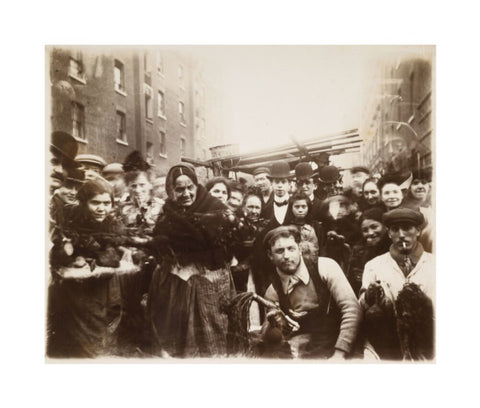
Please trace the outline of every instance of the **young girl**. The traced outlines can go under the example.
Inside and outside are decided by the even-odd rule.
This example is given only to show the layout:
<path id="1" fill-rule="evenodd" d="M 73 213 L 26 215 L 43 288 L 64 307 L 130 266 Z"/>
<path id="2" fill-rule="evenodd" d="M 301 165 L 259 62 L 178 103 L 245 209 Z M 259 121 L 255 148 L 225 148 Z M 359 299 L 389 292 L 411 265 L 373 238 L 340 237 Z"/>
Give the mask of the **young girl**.
<path id="1" fill-rule="evenodd" d="M 317 222 L 312 221 L 310 216 L 312 205 L 311 201 L 305 193 L 301 192 L 295 192 L 289 201 L 289 207 L 287 211 L 287 221 L 285 224 L 295 225 L 299 230 L 301 238 L 300 246 L 302 254 L 305 258 L 309 258 L 314 261 L 319 255 L 319 244 L 322 244 L 323 240 L 323 235 L 321 225 Z"/>

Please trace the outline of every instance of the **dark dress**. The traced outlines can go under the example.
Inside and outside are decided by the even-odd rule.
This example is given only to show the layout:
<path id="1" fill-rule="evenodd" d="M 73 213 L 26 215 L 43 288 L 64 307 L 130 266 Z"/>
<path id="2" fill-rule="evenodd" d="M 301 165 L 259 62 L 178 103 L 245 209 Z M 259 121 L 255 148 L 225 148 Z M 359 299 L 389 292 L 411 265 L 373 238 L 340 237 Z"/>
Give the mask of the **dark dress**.
<path id="1" fill-rule="evenodd" d="M 122 315 L 121 300 L 118 278 L 116 275 L 94 276 L 78 279 L 64 279 L 60 272 L 63 267 L 69 267 L 78 255 L 85 258 L 92 267 L 94 264 L 113 267 L 119 266 L 120 257 L 115 248 L 123 243 L 122 225 L 109 215 L 101 224 L 90 219 L 82 207 L 78 206 L 72 208 L 65 220 L 64 228 L 57 231 L 53 239 L 53 247 L 51 253 L 51 269 L 52 277 L 49 289 L 47 333 L 47 355 L 54 358 L 93 357 L 104 355 L 118 354 L 117 343 L 117 334 Z M 66 238 L 70 242 L 73 253 L 65 249 Z"/>
<path id="2" fill-rule="evenodd" d="M 148 296 L 148 309 L 153 335 L 153 353 L 160 354 L 165 352 L 174 357 L 209 357 L 226 355 L 228 322 L 227 308 L 235 293 L 233 281 L 228 264 L 232 257 L 228 247 L 232 230 L 227 215 L 227 208 L 217 199 L 209 195 L 203 187 L 199 184 L 195 202 L 185 211 L 170 200 L 166 201 L 163 214 L 158 218 L 154 233 L 153 248 L 156 254 L 159 265 L 154 272 Z"/>

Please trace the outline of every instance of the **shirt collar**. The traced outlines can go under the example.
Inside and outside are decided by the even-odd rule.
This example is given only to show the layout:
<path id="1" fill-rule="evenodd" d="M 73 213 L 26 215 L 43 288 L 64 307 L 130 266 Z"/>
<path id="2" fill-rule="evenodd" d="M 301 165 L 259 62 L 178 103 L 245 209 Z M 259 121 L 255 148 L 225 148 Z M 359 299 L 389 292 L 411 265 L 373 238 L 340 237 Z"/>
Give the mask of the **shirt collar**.
<path id="1" fill-rule="evenodd" d="M 413 249 L 410 254 L 406 255 L 405 254 L 401 254 L 399 250 L 392 244 L 390 247 L 390 253 L 393 259 L 398 262 L 399 261 L 403 261 L 403 260 L 407 255 L 415 266 L 416 265 L 420 259 L 424 251 L 423 247 L 421 243 L 417 241 L 417 245 Z"/>
<path id="2" fill-rule="evenodd" d="M 277 202 L 281 203 L 285 202 L 289 200 L 289 194 L 285 194 L 283 197 L 279 197 L 274 194 L 274 201 Z"/>
<path id="3" fill-rule="evenodd" d="M 300 264 L 296 271 L 293 275 L 294 275 L 302 282 L 306 285 L 309 283 L 310 278 L 307 267 L 306 266 L 304 262 L 303 257 L 301 257 L 300 260 Z M 284 293 L 288 293 L 287 292 L 288 285 L 290 278 L 292 275 L 286 274 L 282 272 L 277 268 L 277 272 L 279 276 L 282 286 Z"/>

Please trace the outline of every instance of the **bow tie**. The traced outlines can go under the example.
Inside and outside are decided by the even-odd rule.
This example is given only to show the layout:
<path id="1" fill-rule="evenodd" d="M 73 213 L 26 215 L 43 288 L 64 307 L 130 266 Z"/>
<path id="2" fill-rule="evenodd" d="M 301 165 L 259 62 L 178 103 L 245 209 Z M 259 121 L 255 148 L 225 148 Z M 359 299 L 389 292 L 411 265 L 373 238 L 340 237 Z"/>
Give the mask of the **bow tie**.
<path id="1" fill-rule="evenodd" d="M 279 206 L 283 206 L 288 204 L 288 200 L 286 201 L 280 202 L 274 201 L 275 205 Z"/>

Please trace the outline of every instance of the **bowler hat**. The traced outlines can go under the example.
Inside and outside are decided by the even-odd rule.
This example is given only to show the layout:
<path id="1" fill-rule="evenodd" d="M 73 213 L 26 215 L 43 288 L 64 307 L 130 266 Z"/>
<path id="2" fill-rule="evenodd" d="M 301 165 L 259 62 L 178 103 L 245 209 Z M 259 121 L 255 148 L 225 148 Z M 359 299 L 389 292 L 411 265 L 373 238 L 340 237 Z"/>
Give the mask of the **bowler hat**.
<path id="1" fill-rule="evenodd" d="M 300 240 L 300 235 L 298 229 L 292 225 L 287 226 L 280 226 L 276 228 L 269 231 L 265 236 L 263 242 L 264 248 L 269 249 L 273 240 L 280 235 L 284 234 L 287 235 L 293 235 L 296 242 L 298 243 Z"/>
<path id="2" fill-rule="evenodd" d="M 270 169 L 266 167 L 259 167 L 255 169 L 254 169 L 252 173 L 254 176 L 260 174 L 265 173 L 269 175 L 270 173 Z"/>
<path id="3" fill-rule="evenodd" d="M 316 175 L 310 163 L 302 162 L 295 167 L 295 178 L 298 180 L 303 180 L 312 178 L 316 176 Z"/>
<path id="4" fill-rule="evenodd" d="M 280 179 L 287 178 L 291 178 L 294 176 L 290 175 L 290 168 L 288 162 L 284 161 L 277 161 L 272 164 L 271 169 L 270 175 L 268 177 L 271 179 L 275 178 Z"/>
<path id="5" fill-rule="evenodd" d="M 340 173 L 337 167 L 328 165 L 329 166 L 325 166 L 319 170 L 319 180 L 324 183 L 332 183 L 338 181 L 340 178 Z"/>
<path id="6" fill-rule="evenodd" d="M 51 133 L 51 139 L 50 150 L 54 153 L 59 154 L 70 164 L 74 167 L 79 167 L 79 163 L 75 162 L 75 158 L 78 150 L 78 146 L 77 142 L 71 134 L 61 131 L 56 131 Z"/>
<path id="7" fill-rule="evenodd" d="M 425 223 L 425 219 L 422 213 L 418 211 L 413 210 L 409 208 L 396 208 L 385 213 L 382 218 L 384 224 L 388 227 L 395 224 L 400 223 L 410 223 L 418 227 L 422 227 Z"/>
<path id="8" fill-rule="evenodd" d="M 426 168 L 428 169 L 418 169 L 412 172 L 413 173 L 412 178 L 412 180 L 419 179 L 419 180 L 423 180 L 429 182 L 433 181 L 432 180 L 432 169 L 430 168 Z"/>

